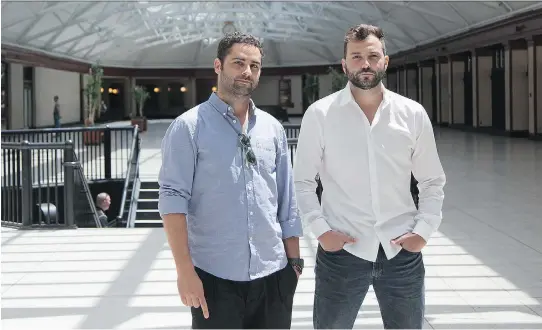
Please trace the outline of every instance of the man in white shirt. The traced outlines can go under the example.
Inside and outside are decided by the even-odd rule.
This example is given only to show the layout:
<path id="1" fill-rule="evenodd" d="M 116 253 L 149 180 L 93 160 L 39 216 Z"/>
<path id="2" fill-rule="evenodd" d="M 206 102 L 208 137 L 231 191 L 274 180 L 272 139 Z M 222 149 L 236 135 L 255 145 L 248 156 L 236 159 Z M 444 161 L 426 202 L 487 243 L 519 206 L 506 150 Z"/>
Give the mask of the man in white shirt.
<path id="1" fill-rule="evenodd" d="M 299 208 L 305 224 L 319 241 L 315 270 L 316 279 L 313 322 L 315 328 L 352 328 L 369 286 L 373 285 L 380 307 L 385 328 L 422 329 L 424 312 L 424 281 L 425 271 L 421 251 L 441 223 L 445 178 L 436 147 L 432 126 L 426 111 L 419 103 L 387 90 L 382 83 L 388 63 L 382 29 L 372 26 L 360 25 L 350 29 L 346 34 L 342 67 L 349 80 L 345 88 L 314 103 L 307 109 L 301 125 L 294 168 L 294 176 Z M 410 190 L 411 173 L 419 183 L 419 209 L 415 205 Z M 315 193 L 317 173 L 320 178 L 323 188 L 320 204 Z"/>

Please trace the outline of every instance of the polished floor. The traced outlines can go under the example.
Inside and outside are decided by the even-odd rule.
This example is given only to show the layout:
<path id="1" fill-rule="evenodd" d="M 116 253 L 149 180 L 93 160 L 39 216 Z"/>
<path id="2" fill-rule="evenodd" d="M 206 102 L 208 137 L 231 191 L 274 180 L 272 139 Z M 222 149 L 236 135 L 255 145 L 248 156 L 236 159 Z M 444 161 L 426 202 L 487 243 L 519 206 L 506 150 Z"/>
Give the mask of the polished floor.
<path id="1" fill-rule="evenodd" d="M 442 225 L 424 250 L 424 260 L 426 267 L 426 321 L 424 327 L 430 329 L 542 328 L 542 173 L 542 143 L 445 129 L 436 129 L 435 133 L 441 158 L 448 178 Z M 73 231 L 19 231 L 2 228 L 2 329 L 40 328 L 71 329 L 165 329 L 188 328 L 190 324 L 189 310 L 183 307 L 177 295 L 175 267 L 162 229 L 81 229 Z M 292 329 L 312 329 L 312 305 L 314 286 L 313 268 L 316 240 L 308 233 L 302 240 L 302 252 L 308 266 L 300 280 L 295 300 Z M 152 123 L 142 142 L 142 178 L 155 178 L 160 163 L 159 143 L 167 122 Z M 370 292 L 358 316 L 355 328 L 382 328 L 378 305 L 374 293 Z"/>

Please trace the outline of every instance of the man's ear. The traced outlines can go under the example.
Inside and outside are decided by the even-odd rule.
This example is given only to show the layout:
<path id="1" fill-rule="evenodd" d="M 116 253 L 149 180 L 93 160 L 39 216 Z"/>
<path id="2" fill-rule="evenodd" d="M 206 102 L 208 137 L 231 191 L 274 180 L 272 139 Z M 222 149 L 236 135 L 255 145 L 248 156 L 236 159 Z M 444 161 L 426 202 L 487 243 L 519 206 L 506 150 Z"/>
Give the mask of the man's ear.
<path id="1" fill-rule="evenodd" d="M 384 59 L 385 59 L 385 70 L 387 70 L 389 63 L 389 57 L 387 54 Z"/>
<path id="2" fill-rule="evenodd" d="M 220 73 L 222 69 L 222 65 L 221 61 L 217 58 L 215 58 L 214 63 L 214 69 L 216 74 L 219 74 Z"/>
<path id="3" fill-rule="evenodd" d="M 346 66 L 346 62 L 345 59 L 342 59 L 341 62 L 344 75 L 345 74 L 347 74 Z"/>

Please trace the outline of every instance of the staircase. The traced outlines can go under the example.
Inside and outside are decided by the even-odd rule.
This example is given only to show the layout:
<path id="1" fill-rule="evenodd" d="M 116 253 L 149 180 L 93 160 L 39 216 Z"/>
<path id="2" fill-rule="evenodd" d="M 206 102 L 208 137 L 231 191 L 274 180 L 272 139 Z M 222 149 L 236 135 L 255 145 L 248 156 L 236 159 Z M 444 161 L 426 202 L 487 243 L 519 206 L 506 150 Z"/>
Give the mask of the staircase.
<path id="1" fill-rule="evenodd" d="M 162 227 L 163 225 L 158 209 L 159 187 L 158 182 L 146 181 L 142 181 L 139 192 L 139 197 L 137 205 L 136 217 L 134 223 L 134 227 Z"/>

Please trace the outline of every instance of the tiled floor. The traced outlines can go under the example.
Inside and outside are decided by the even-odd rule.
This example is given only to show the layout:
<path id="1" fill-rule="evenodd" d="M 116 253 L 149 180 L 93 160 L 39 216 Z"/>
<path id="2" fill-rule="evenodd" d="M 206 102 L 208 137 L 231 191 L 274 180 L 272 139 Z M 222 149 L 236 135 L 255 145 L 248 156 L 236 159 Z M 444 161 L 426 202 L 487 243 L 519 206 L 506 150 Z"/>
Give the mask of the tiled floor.
<path id="1" fill-rule="evenodd" d="M 448 177 L 443 224 L 424 251 L 426 270 L 426 328 L 480 329 L 485 328 L 542 328 L 542 168 L 542 144 L 522 139 L 511 139 L 439 129 L 436 133 L 440 154 Z M 93 329 L 132 328 L 170 329 L 188 327 L 190 323 L 189 310 L 181 305 L 176 289 L 174 264 L 162 229 L 81 229 L 73 231 L 17 231 L 2 228 L 2 329 L 41 328 L 69 329 L 80 328 Z M 302 329 L 312 328 L 312 304 L 314 285 L 313 265 L 316 242 L 308 233 L 302 242 L 302 253 L 306 260 L 307 268 L 300 281 L 295 299 L 293 328 Z M 143 140 L 142 176 L 155 177 L 159 165 L 159 140 L 167 123 L 157 123 Z M 356 321 L 356 328 L 383 328 L 375 295 L 370 292 Z"/>

